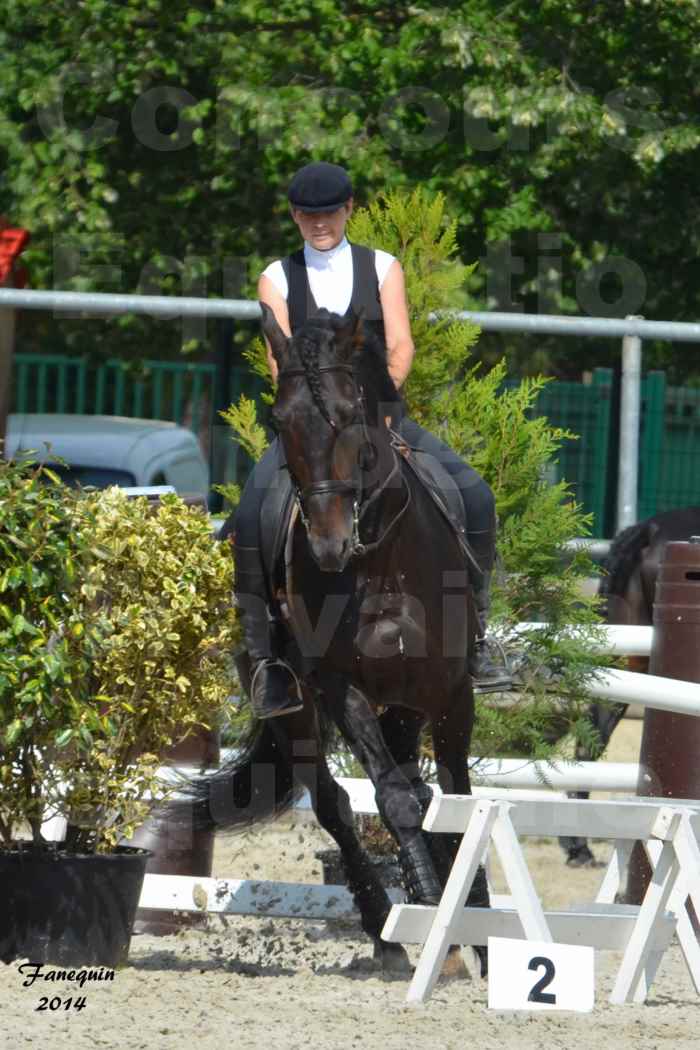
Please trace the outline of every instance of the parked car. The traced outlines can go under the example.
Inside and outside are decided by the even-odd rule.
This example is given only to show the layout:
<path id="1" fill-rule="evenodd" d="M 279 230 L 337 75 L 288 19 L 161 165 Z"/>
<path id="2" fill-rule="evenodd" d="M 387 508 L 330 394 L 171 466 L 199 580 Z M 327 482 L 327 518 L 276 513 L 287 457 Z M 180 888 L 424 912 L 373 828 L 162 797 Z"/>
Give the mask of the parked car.
<path id="1" fill-rule="evenodd" d="M 170 486 L 179 494 L 207 499 L 209 494 L 209 470 L 194 433 L 172 422 L 99 415 L 44 414 L 9 414 L 6 438 L 6 455 L 10 458 L 33 450 L 67 482 L 102 487 L 117 485 L 121 487 Z M 60 457 L 67 465 L 56 464 L 54 457 Z"/>

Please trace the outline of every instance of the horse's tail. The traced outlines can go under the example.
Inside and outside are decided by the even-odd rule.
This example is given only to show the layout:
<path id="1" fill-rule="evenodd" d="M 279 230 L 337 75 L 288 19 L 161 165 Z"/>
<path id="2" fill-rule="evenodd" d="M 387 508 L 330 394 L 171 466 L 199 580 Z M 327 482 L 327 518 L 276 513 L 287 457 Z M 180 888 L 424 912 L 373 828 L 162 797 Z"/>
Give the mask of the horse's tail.
<path id="1" fill-rule="evenodd" d="M 255 722 L 247 737 L 235 749 L 233 756 L 223 763 L 216 772 L 188 780 L 183 791 L 193 806 L 193 824 L 197 830 L 243 828 L 254 823 L 277 817 L 288 810 L 302 791 L 301 787 L 295 787 L 291 765 L 278 744 L 270 722 Z"/>
<path id="2" fill-rule="evenodd" d="M 654 520 L 651 518 L 623 529 L 613 540 L 609 552 L 602 564 L 603 572 L 599 588 L 599 597 L 603 599 L 602 612 L 606 617 L 611 613 L 610 598 L 623 596 L 632 574 L 639 563 L 641 551 L 650 544 L 657 530 Z"/>

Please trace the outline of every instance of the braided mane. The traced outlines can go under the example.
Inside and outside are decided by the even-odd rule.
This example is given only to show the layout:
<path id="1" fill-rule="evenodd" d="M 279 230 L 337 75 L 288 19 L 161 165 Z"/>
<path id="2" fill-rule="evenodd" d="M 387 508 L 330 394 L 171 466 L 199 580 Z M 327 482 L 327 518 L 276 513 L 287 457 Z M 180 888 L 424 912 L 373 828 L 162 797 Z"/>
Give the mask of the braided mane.
<path id="1" fill-rule="evenodd" d="M 367 398 L 368 407 L 376 407 L 377 403 L 386 404 L 401 403 L 402 399 L 388 372 L 385 346 L 368 327 L 364 325 L 362 345 L 353 351 L 350 362 Z M 330 421 L 328 411 L 323 398 L 319 370 L 319 354 L 322 343 L 318 337 L 319 332 L 330 332 L 334 335 L 345 326 L 347 320 L 326 310 L 322 310 L 308 321 L 294 338 L 294 347 L 297 352 L 309 386 L 313 400 L 325 418 Z"/>
<path id="2" fill-rule="evenodd" d="M 326 420 L 331 423 L 330 416 L 322 395 L 320 375 L 318 370 L 319 342 L 315 339 L 308 336 L 305 331 L 305 325 L 295 341 L 295 348 L 298 353 L 313 400 Z"/>

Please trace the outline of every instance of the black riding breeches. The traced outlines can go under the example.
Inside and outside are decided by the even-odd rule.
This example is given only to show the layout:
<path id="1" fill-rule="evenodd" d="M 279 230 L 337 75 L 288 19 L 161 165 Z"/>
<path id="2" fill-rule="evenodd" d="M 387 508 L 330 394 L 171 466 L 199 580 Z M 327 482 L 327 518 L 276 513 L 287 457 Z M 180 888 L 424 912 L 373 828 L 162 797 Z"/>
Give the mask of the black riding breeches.
<path id="1" fill-rule="evenodd" d="M 260 514 L 265 495 L 272 486 L 286 482 L 284 474 L 285 459 L 280 439 L 275 437 L 248 477 L 235 512 L 235 541 L 237 546 L 256 548 L 261 548 L 260 527 Z"/>

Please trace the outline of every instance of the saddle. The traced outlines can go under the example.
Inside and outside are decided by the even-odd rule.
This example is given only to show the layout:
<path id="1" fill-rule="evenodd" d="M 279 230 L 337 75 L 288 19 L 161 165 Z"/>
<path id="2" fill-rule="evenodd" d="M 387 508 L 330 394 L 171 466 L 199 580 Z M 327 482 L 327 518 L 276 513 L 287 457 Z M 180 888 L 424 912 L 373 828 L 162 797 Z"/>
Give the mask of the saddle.
<path id="1" fill-rule="evenodd" d="M 481 572 L 467 541 L 466 533 L 467 525 L 462 497 L 456 483 L 436 458 L 424 451 L 409 446 L 401 436 L 392 431 L 392 442 L 400 457 L 400 464 L 403 471 L 409 471 L 420 482 L 452 529 L 465 555 L 465 559 L 476 571 Z M 279 576 L 287 536 L 290 526 L 295 498 L 295 492 L 286 464 L 281 461 L 276 477 L 276 484 L 269 488 L 262 503 L 260 519 L 261 552 L 267 578 L 274 585 L 269 589 L 274 593 L 277 585 L 285 583 Z"/>

